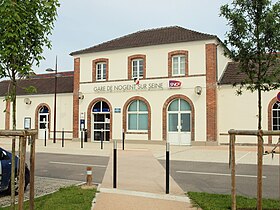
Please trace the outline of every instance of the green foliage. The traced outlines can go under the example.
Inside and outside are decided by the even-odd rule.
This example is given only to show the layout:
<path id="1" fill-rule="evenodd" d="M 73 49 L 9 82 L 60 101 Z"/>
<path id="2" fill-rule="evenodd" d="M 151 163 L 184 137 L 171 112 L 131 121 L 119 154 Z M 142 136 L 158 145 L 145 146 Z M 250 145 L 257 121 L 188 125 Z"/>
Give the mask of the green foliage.
<path id="1" fill-rule="evenodd" d="M 33 86 L 29 86 L 25 88 L 24 87 L 25 92 L 29 93 L 30 94 L 31 94 L 37 93 L 37 88 Z"/>
<path id="2" fill-rule="evenodd" d="M 231 209 L 231 195 L 211 194 L 207 193 L 193 192 L 188 192 L 188 195 L 195 204 L 193 205 L 197 205 L 200 207 L 204 210 L 227 210 Z M 254 198 L 249 198 L 242 196 L 237 196 L 237 209 L 256 209 L 257 204 L 257 200 Z M 279 200 L 269 199 L 263 199 L 263 204 L 262 206 L 264 210 L 267 209 L 280 209 L 280 202 Z"/>
<path id="3" fill-rule="evenodd" d="M 280 64 L 279 60 L 280 44 L 280 3 L 279 1 L 274 4 L 272 4 L 270 0 L 233 0 L 231 6 L 227 4 L 221 7 L 221 15 L 227 19 L 230 29 L 226 34 L 225 44 L 229 47 L 229 51 L 225 53 L 232 59 L 240 64 L 239 67 L 241 72 L 245 73 L 247 77 L 239 85 L 252 92 L 256 90 L 267 91 L 274 90 L 280 87 Z"/>
<path id="4" fill-rule="evenodd" d="M 48 210 L 52 209 L 67 210 L 90 210 L 93 198 L 95 197 L 96 189 L 81 189 L 80 187 L 74 186 L 70 186 L 72 187 L 62 188 L 57 192 L 44 196 L 35 199 L 35 210 Z M 24 204 L 24 209 L 28 210 L 29 208 L 29 203 L 27 200 Z M 10 207 L 6 207 L 4 208 L 0 208 L 1 209 L 6 210 L 10 209 Z"/>
<path id="5" fill-rule="evenodd" d="M 16 74 L 21 76 L 28 75 L 32 72 L 32 64 L 39 65 L 40 60 L 44 59 L 42 58 L 43 46 L 51 47 L 51 44 L 48 38 L 53 28 L 57 13 L 56 9 L 59 5 L 58 0 L 36 0 L 32 1 L 10 0 L 1 0 L 0 3 L 0 78 L 5 77 L 9 77 L 14 80 Z"/>

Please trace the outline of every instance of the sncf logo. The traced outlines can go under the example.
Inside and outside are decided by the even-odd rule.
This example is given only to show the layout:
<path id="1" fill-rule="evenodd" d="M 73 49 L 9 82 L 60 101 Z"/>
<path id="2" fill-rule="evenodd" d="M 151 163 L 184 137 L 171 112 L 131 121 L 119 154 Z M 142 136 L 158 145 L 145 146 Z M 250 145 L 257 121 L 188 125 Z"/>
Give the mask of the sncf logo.
<path id="1" fill-rule="evenodd" d="M 179 81 L 173 80 L 169 80 L 169 88 L 180 88 L 182 83 Z"/>

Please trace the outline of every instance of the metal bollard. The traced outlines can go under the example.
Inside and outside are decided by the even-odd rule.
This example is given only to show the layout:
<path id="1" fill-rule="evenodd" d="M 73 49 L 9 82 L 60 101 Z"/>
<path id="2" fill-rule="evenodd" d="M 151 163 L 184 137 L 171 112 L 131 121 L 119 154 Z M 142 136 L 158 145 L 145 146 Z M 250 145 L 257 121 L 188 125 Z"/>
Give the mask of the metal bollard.
<path id="1" fill-rule="evenodd" d="M 47 132 L 45 127 L 45 135 L 44 146 L 47 146 Z"/>
<path id="2" fill-rule="evenodd" d="M 64 127 L 62 130 L 62 147 L 64 147 Z"/>
<path id="3" fill-rule="evenodd" d="M 169 194 L 169 169 L 170 169 L 169 165 L 170 159 L 169 157 L 170 153 L 169 155 L 170 148 L 170 144 L 168 143 L 166 143 L 166 194 Z"/>
<path id="4" fill-rule="evenodd" d="M 87 186 L 91 186 L 92 184 L 92 167 L 87 167 L 86 171 L 87 169 L 86 183 Z"/>
<path id="5" fill-rule="evenodd" d="M 113 157 L 113 188 L 117 188 L 117 142 L 118 141 L 114 140 L 114 144 Z"/>
<path id="6" fill-rule="evenodd" d="M 101 148 L 103 151 L 103 146 L 104 136 L 104 132 L 102 128 L 101 131 Z"/>
<path id="7" fill-rule="evenodd" d="M 81 148 L 83 148 L 83 131 L 81 131 Z"/>
<path id="8" fill-rule="evenodd" d="M 123 128 L 122 137 L 122 150 L 124 150 L 125 145 L 125 141 L 124 143 L 125 139 L 125 133 Z"/>

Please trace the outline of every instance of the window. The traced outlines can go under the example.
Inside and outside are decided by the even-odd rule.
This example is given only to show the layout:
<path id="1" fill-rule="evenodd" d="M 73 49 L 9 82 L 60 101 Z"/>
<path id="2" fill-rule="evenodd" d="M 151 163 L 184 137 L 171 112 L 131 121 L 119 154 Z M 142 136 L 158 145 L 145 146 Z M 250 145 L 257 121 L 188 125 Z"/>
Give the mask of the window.
<path id="1" fill-rule="evenodd" d="M 176 50 L 178 51 L 173 51 L 168 53 L 168 77 L 181 76 L 188 76 L 188 51 L 182 50 Z"/>
<path id="2" fill-rule="evenodd" d="M 97 63 L 96 66 L 96 80 L 98 81 L 102 81 L 106 80 L 106 68 L 107 70 L 106 65 L 106 63 Z"/>
<path id="3" fill-rule="evenodd" d="M 138 54 L 127 57 L 129 58 L 128 59 L 128 79 L 145 79 L 146 77 L 146 55 Z"/>
<path id="4" fill-rule="evenodd" d="M 186 57 L 182 55 L 177 55 L 179 56 L 173 56 L 172 59 L 172 75 L 175 76 L 184 76 L 185 74 L 185 63 Z"/>
<path id="5" fill-rule="evenodd" d="M 143 78 L 143 59 L 134 59 L 136 60 L 132 60 L 132 79 L 137 78 L 137 79 L 142 78 Z"/>
<path id="6" fill-rule="evenodd" d="M 276 130 L 276 131 L 280 130 L 280 102 L 277 101 L 273 106 L 272 109 L 272 130 Z"/>
<path id="7" fill-rule="evenodd" d="M 147 106 L 143 101 L 139 100 L 136 100 L 131 102 L 128 108 L 128 130 L 131 131 L 147 131 L 148 129 L 148 110 Z"/>
<path id="8" fill-rule="evenodd" d="M 97 82 L 108 81 L 109 71 L 109 59 L 105 58 L 99 58 L 92 61 L 92 81 L 94 82 L 99 81 Z"/>

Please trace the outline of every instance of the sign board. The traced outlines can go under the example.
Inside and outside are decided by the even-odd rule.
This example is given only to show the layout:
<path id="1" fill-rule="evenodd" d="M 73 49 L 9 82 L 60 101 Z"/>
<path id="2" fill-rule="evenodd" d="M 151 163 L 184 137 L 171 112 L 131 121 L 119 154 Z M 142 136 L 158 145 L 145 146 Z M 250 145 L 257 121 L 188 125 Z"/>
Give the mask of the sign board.
<path id="1" fill-rule="evenodd" d="M 121 108 L 115 108 L 114 111 L 114 113 L 121 113 Z"/>
<path id="2" fill-rule="evenodd" d="M 85 114 L 86 113 L 82 112 L 80 114 L 80 119 L 84 120 L 85 118 Z"/>
<path id="3" fill-rule="evenodd" d="M 86 120 L 82 119 L 80 121 L 80 129 L 81 131 L 85 129 L 85 121 Z"/>
<path id="4" fill-rule="evenodd" d="M 277 95 L 277 99 L 280 103 L 280 92 L 279 91 Z"/>
<path id="5" fill-rule="evenodd" d="M 173 89 L 174 88 L 181 88 L 182 82 L 175 80 L 169 80 L 169 88 Z"/>
<path id="6" fill-rule="evenodd" d="M 31 129 L 31 117 L 25 117 L 24 120 L 24 129 Z"/>

